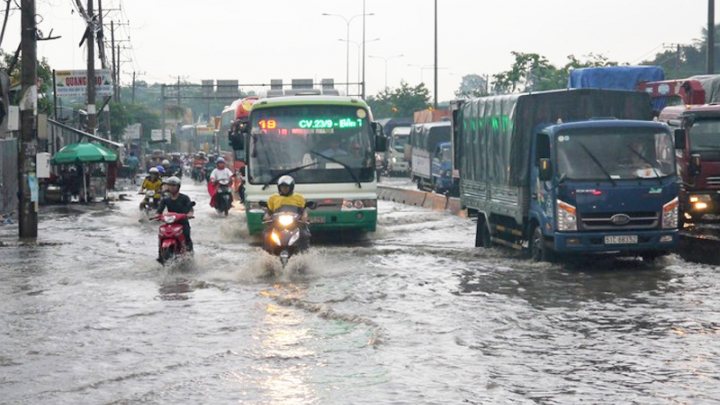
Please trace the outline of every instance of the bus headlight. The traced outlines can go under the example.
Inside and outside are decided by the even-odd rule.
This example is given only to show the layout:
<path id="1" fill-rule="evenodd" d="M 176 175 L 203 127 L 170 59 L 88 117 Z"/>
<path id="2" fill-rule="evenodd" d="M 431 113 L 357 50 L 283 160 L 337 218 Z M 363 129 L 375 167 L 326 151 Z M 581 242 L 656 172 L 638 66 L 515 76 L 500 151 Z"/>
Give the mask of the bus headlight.
<path id="1" fill-rule="evenodd" d="M 560 200 L 557 200 L 557 231 L 577 231 L 577 213 L 575 207 Z"/>
<path id="2" fill-rule="evenodd" d="M 662 227 L 666 229 L 671 228 L 678 228 L 679 201 L 677 197 L 672 200 L 663 206 L 662 219 Z"/>

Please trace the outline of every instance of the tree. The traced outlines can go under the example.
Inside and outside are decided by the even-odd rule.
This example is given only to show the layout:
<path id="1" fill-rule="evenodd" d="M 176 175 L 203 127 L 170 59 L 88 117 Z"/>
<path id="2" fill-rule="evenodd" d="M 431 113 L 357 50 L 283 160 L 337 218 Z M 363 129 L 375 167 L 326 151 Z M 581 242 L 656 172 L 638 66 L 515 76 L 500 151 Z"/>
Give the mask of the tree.
<path id="1" fill-rule="evenodd" d="M 146 141 L 150 140 L 152 129 L 157 129 L 161 127 L 160 118 L 158 114 L 148 109 L 148 107 L 143 105 L 137 104 L 132 105 L 115 103 L 110 103 L 110 111 L 111 133 L 120 137 L 123 133 L 126 127 L 139 122 L 142 126 L 142 139 Z"/>
<path id="2" fill-rule="evenodd" d="M 487 80 L 481 76 L 477 74 L 470 74 L 462 77 L 462 80 L 459 88 L 455 92 L 456 97 L 478 97 L 482 96 L 487 95 Z"/>
<path id="3" fill-rule="evenodd" d="M 39 86 L 38 97 L 38 112 L 52 115 L 54 105 L 51 97 L 52 87 L 52 70 L 49 65 L 46 58 L 44 58 L 38 62 L 37 73 Z M 6 53 L 0 49 L 0 69 L 6 70 L 13 84 L 21 82 L 22 55 L 15 62 L 13 54 Z M 10 100 L 10 105 L 17 105 L 19 102 L 20 92 L 16 92 L 14 98 Z M 14 62 L 12 72 L 7 71 Z"/>
<path id="4" fill-rule="evenodd" d="M 394 89 L 386 88 L 381 91 L 375 96 L 370 96 L 367 101 L 375 117 L 381 117 L 385 118 L 394 117 L 412 117 L 415 111 L 426 109 L 429 105 L 430 100 L 429 91 L 423 83 L 413 87 L 402 81 L 400 87 Z"/>
<path id="5" fill-rule="evenodd" d="M 578 68 L 609 66 L 616 66 L 617 62 L 609 61 L 607 57 L 600 54 L 588 54 L 581 60 L 572 55 L 568 55 L 566 64 L 559 68 L 553 65 L 543 56 L 532 53 L 528 54 L 513 51 L 512 53 L 515 57 L 515 61 L 510 70 L 493 75 L 495 80 L 493 88 L 495 93 L 502 94 L 506 93 L 550 90 L 566 88 L 570 70 Z"/>

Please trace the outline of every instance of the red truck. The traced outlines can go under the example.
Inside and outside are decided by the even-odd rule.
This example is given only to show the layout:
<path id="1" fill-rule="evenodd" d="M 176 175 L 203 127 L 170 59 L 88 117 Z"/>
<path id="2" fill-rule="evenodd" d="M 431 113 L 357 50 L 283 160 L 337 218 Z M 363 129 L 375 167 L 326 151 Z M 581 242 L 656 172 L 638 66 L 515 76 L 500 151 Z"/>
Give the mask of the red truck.
<path id="1" fill-rule="evenodd" d="M 682 182 L 679 195 L 680 203 L 680 222 L 701 223 L 720 222 L 720 105 L 705 105 L 670 106 L 663 109 L 659 117 L 659 121 L 665 122 L 675 129 L 675 139 L 676 161 L 678 168 L 678 174 Z"/>

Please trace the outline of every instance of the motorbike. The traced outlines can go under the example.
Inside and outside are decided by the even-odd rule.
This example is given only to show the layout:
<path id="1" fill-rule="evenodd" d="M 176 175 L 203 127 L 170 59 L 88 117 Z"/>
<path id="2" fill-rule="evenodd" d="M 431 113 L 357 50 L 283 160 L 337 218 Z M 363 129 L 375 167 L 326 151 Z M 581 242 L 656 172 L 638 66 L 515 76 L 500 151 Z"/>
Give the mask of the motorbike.
<path id="1" fill-rule="evenodd" d="M 144 212 L 148 216 L 152 216 L 153 213 L 157 208 L 160 200 L 155 198 L 156 191 L 152 190 L 146 190 L 145 196 L 140 204 L 140 210 Z"/>
<path id="2" fill-rule="evenodd" d="M 159 260 L 163 265 L 174 258 L 182 256 L 186 254 L 188 250 L 185 236 L 183 230 L 182 221 L 193 218 L 185 214 L 170 212 L 158 215 L 155 219 L 163 223 L 159 228 Z"/>
<path id="3" fill-rule="evenodd" d="M 215 200 L 215 208 L 218 213 L 223 213 L 226 217 L 229 211 L 232 206 L 232 200 L 231 179 L 222 179 L 217 181 L 217 186 Z"/>
<path id="4" fill-rule="evenodd" d="M 270 219 L 262 222 L 267 225 L 264 234 L 263 248 L 269 253 L 279 257 L 284 267 L 291 257 L 308 249 L 309 247 L 309 234 L 302 230 L 307 227 L 307 223 L 302 221 L 302 209 L 296 206 L 285 205 L 276 210 Z M 305 208 L 314 209 L 316 205 L 314 202 L 307 202 Z M 260 206 L 267 208 L 267 201 L 259 201 Z"/>
<path id="5" fill-rule="evenodd" d="M 204 168 L 201 166 L 194 166 L 191 171 L 191 177 L 194 181 L 198 183 L 202 183 L 205 179 L 205 175 Z"/>
<path id="6" fill-rule="evenodd" d="M 183 177 L 183 169 L 181 165 L 173 165 L 175 166 L 171 166 L 169 172 L 170 170 L 171 175 L 181 178 Z"/>

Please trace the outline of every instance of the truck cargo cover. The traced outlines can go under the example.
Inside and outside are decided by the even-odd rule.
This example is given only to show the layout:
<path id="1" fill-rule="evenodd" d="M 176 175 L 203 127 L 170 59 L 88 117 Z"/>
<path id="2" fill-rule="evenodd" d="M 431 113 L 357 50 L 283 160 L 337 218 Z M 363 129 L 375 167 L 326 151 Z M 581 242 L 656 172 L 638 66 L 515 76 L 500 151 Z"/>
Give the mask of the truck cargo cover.
<path id="1" fill-rule="evenodd" d="M 657 66 L 612 66 L 610 67 L 602 67 L 575 69 L 570 72 L 568 88 L 590 88 L 605 89 L 628 90 L 637 90 L 639 82 L 660 81 L 664 80 L 664 74 L 662 68 Z"/>
<path id="2" fill-rule="evenodd" d="M 584 120 L 599 117 L 613 117 L 621 119 L 652 120 L 653 116 L 649 95 L 644 92 L 612 90 L 586 89 L 568 90 L 484 97 L 471 99 L 462 104 L 456 125 L 462 126 L 454 132 L 459 139 L 454 140 L 460 145 L 456 149 L 460 159 L 459 169 L 463 178 L 469 176 L 475 179 L 483 179 L 489 183 L 517 187 L 527 186 L 529 181 L 530 151 L 533 132 L 541 124 L 554 124 L 560 119 L 564 122 Z M 472 154 L 469 159 L 462 159 L 465 154 Z"/>

